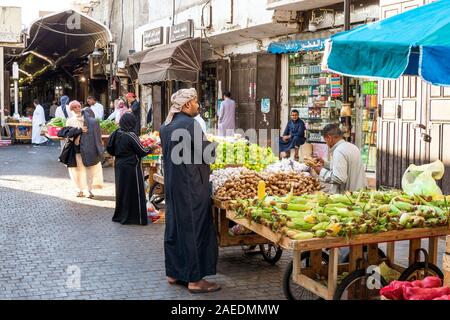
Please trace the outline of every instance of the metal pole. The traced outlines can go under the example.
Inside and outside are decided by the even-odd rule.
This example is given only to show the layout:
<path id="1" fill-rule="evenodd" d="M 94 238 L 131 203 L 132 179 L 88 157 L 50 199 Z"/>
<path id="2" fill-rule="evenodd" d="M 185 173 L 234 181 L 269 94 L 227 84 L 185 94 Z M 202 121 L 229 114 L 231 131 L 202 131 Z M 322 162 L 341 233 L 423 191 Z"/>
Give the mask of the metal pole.
<path id="1" fill-rule="evenodd" d="M 108 81 L 108 86 L 109 104 L 109 111 L 110 113 L 113 112 L 111 108 L 111 104 L 113 101 L 112 93 L 113 77 L 113 61 L 112 48 L 111 44 L 109 44 L 108 49 L 109 58 L 110 62 L 110 75 Z"/>
<path id="2" fill-rule="evenodd" d="M 16 78 L 14 81 L 14 112 L 15 110 L 14 115 L 19 115 L 18 106 L 18 81 Z"/>
<path id="3" fill-rule="evenodd" d="M 4 107 L 5 88 L 4 79 L 4 48 L 0 46 L 0 120 L 1 126 L 4 126 L 5 122 Z"/>

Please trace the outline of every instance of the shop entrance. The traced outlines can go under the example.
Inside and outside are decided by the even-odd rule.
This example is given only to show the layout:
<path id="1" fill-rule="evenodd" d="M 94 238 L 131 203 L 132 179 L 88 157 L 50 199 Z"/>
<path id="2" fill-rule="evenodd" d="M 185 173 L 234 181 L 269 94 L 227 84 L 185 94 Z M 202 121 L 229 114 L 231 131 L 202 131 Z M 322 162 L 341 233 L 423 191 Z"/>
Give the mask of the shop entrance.
<path id="1" fill-rule="evenodd" d="M 280 57 L 265 53 L 234 56 L 231 61 L 231 91 L 232 97 L 236 102 L 237 107 L 236 112 L 236 128 L 245 130 L 250 129 L 280 129 L 279 116 L 279 90 L 280 68 Z M 269 134 L 267 139 L 271 140 Z"/>

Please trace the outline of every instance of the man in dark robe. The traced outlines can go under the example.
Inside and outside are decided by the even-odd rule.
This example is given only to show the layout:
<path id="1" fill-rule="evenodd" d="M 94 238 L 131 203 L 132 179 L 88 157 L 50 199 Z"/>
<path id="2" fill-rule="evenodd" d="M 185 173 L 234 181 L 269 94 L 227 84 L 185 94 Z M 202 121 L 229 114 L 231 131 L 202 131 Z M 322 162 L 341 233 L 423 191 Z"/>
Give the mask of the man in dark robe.
<path id="1" fill-rule="evenodd" d="M 133 131 L 134 132 L 139 136 L 140 136 L 141 126 L 141 109 L 140 102 L 136 99 L 136 95 L 133 93 L 129 92 L 128 94 L 127 92 L 126 98 L 128 102 L 129 107 L 132 112 L 132 113 L 136 118 L 136 125 Z"/>
<path id="2" fill-rule="evenodd" d="M 153 149 L 144 147 L 140 142 L 139 138 L 133 131 L 136 125 L 136 118 L 130 113 L 125 113 L 120 120 L 120 129 L 116 130 L 110 137 L 107 148 L 108 153 L 115 157 L 115 179 L 116 201 L 115 212 L 112 221 L 124 224 L 129 224 L 148 225 L 145 193 L 144 180 L 141 165 L 141 158 L 151 153 Z"/>
<path id="3" fill-rule="evenodd" d="M 282 158 L 287 157 L 290 153 L 293 148 L 295 151 L 295 160 L 298 156 L 299 147 L 304 144 L 306 140 L 305 135 L 305 124 L 299 117 L 299 112 L 296 110 L 291 110 L 291 118 L 288 123 L 286 127 L 282 137 L 280 137 L 279 145 L 280 153 Z"/>
<path id="4" fill-rule="evenodd" d="M 212 218 L 210 193 L 209 186 L 210 165 L 214 160 L 214 150 L 216 145 L 207 141 L 198 122 L 193 119 L 199 112 L 199 106 L 195 89 L 182 89 L 171 96 L 172 105 L 165 123 L 161 129 L 161 139 L 164 163 L 164 176 L 166 212 L 165 242 L 164 240 L 166 273 L 170 284 L 180 283 L 187 284 L 190 292 L 195 293 L 205 293 L 220 290 L 220 285 L 202 279 L 206 276 L 216 274 L 216 267 L 218 255 L 217 237 Z"/>

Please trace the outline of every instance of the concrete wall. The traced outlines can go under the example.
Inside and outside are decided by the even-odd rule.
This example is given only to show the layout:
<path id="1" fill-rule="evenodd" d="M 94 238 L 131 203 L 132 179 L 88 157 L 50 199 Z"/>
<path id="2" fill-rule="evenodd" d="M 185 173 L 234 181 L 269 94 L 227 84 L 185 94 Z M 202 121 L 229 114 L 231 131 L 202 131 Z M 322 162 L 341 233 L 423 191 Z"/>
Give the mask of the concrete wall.
<path id="1" fill-rule="evenodd" d="M 140 26 L 148 22 L 149 16 L 149 0 L 103 0 L 98 4 L 93 6 L 89 13 L 92 18 L 104 24 L 110 29 L 113 36 L 113 42 L 117 43 L 118 57 L 119 60 L 124 60 L 127 58 L 130 49 L 135 49 L 134 44 L 134 30 Z M 121 38 L 122 40 L 122 46 L 120 47 Z M 122 25 L 122 16 L 123 18 L 123 28 Z M 168 1 L 160 1 L 163 2 L 170 2 Z"/>
<path id="2" fill-rule="evenodd" d="M 250 37 L 246 40 L 241 36 L 236 34 L 227 39 L 215 39 L 215 37 L 228 33 L 265 24 L 272 23 L 273 11 L 266 10 L 265 5 L 265 0 L 248 0 L 244 1 L 240 0 L 213 0 L 209 1 L 205 0 L 175 0 L 175 15 L 173 19 L 173 2 L 169 0 L 165 1 L 155 0 L 149 0 L 149 6 L 150 10 L 148 23 L 137 29 L 135 33 L 135 47 L 142 50 L 142 34 L 147 30 L 162 26 L 165 27 L 184 22 L 190 19 L 194 20 L 194 37 L 202 37 L 201 22 L 202 8 L 205 26 L 211 21 L 211 28 L 206 30 L 206 36 L 212 38 L 214 46 L 219 48 L 226 43 L 231 43 L 246 42 L 247 52 L 251 52 L 258 51 L 258 43 Z M 232 46 L 227 50 L 230 52 L 236 52 L 236 46 Z M 213 10 L 210 18 L 210 6 Z M 152 8 L 158 8 L 158 10 L 152 10 Z M 246 49 L 239 48 L 241 51 Z"/>

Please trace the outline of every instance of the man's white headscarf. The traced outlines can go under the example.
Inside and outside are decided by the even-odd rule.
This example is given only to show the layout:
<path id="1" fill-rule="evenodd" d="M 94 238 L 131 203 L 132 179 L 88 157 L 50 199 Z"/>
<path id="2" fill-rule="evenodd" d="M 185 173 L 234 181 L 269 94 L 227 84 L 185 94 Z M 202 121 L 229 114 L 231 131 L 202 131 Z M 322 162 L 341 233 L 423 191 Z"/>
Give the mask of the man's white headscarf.
<path id="1" fill-rule="evenodd" d="M 194 87 L 189 89 L 181 89 L 179 90 L 171 96 L 171 102 L 172 104 L 170 108 L 169 113 L 165 121 L 165 125 L 167 125 L 171 123 L 175 114 L 181 112 L 183 106 L 190 101 L 197 97 L 197 93 Z"/>

